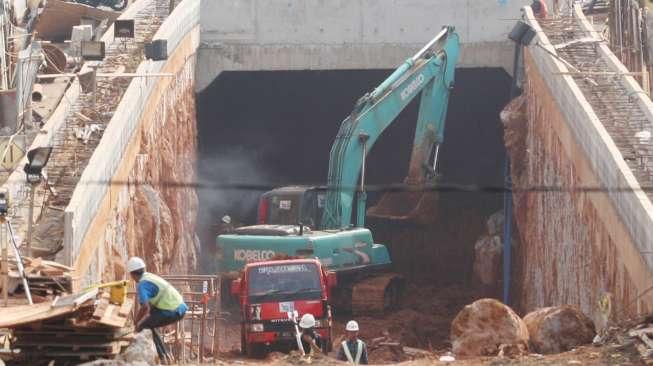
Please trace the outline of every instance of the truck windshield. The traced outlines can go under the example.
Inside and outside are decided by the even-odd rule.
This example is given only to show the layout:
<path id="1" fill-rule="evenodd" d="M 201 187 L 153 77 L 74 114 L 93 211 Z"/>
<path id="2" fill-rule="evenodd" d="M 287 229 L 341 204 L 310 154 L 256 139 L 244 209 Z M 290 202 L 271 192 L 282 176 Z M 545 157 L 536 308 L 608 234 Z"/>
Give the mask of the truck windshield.
<path id="1" fill-rule="evenodd" d="M 254 267 L 249 270 L 248 277 L 248 294 L 253 301 L 274 301 L 281 298 L 292 300 L 307 299 L 319 299 L 322 291 L 320 280 L 319 271 L 316 265 L 311 263 L 301 263 L 297 264 L 284 264 L 260 266 Z"/>

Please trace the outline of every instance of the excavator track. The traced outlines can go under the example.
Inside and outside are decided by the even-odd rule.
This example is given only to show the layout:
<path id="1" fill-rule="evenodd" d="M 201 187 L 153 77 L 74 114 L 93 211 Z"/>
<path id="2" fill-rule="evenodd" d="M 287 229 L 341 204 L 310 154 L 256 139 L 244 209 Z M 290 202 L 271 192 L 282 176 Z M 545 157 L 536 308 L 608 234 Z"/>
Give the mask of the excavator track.
<path id="1" fill-rule="evenodd" d="M 405 279 L 400 275 L 393 273 L 387 273 L 363 279 L 354 284 L 352 291 L 351 308 L 353 315 L 360 315 L 374 313 L 381 313 L 387 310 L 391 310 L 399 307 L 403 298 L 403 294 Z"/>

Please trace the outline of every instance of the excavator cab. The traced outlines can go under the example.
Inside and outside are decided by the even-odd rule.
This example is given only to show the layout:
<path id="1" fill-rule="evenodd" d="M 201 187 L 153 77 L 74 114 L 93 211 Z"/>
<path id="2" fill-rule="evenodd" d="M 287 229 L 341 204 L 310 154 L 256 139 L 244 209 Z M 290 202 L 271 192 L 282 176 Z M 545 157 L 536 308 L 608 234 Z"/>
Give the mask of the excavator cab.
<path id="1" fill-rule="evenodd" d="M 314 230 L 320 227 L 325 202 L 326 192 L 326 188 L 322 187 L 304 186 L 289 186 L 274 189 L 263 194 L 259 200 L 257 224 L 285 225 L 296 225 L 301 224 Z"/>

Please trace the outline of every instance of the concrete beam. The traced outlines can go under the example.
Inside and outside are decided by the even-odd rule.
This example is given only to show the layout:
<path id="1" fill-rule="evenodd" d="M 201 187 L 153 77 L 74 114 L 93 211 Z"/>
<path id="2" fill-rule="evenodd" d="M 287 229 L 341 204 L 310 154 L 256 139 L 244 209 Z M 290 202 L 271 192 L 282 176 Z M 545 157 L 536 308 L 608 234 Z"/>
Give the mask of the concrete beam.
<path id="1" fill-rule="evenodd" d="M 285 0 L 245 0 L 236 2 L 225 0 L 202 1 L 201 18 L 201 36 L 195 87 L 200 91 L 206 87 L 223 71 L 288 70 L 393 69 L 427 42 L 445 25 L 454 25 L 462 40 L 462 53 L 459 67 L 501 67 L 510 73 L 512 68 L 512 47 L 506 36 L 520 16 L 520 8 L 531 0 L 415 0 L 398 2 L 390 0 L 307 0 L 298 2 Z"/>

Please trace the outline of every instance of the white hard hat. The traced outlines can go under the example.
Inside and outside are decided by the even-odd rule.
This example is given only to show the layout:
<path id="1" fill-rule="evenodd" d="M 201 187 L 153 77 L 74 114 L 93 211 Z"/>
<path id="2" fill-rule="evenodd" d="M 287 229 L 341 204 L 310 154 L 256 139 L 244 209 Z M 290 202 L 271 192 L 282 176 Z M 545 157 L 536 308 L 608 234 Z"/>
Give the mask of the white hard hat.
<path id="1" fill-rule="evenodd" d="M 346 325 L 346 331 L 359 331 L 359 327 L 358 323 L 354 320 L 350 320 Z"/>
<path id="2" fill-rule="evenodd" d="M 314 317 L 312 314 L 308 313 L 303 315 L 299 323 L 300 327 L 305 329 L 314 327 L 316 322 Z"/>
<path id="3" fill-rule="evenodd" d="M 222 222 L 227 223 L 225 224 L 229 224 L 231 223 L 231 219 L 229 215 L 224 215 L 222 218 Z"/>
<path id="4" fill-rule="evenodd" d="M 131 257 L 127 262 L 126 267 L 128 272 L 130 273 L 141 269 L 145 269 L 146 266 L 144 261 L 140 258 L 138 257 Z"/>

